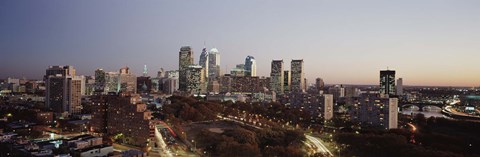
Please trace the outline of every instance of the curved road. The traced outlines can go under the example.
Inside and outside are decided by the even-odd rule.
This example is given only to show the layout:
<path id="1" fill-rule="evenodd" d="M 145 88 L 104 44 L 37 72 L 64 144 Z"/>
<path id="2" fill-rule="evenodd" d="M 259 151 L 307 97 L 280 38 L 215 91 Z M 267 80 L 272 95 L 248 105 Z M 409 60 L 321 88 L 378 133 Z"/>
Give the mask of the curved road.
<path id="1" fill-rule="evenodd" d="M 307 135 L 304 136 L 308 139 L 307 140 L 314 144 L 317 149 L 316 152 L 319 153 L 327 153 L 331 156 L 333 156 L 333 155 L 325 146 L 320 139 L 317 138 L 313 136 Z"/>

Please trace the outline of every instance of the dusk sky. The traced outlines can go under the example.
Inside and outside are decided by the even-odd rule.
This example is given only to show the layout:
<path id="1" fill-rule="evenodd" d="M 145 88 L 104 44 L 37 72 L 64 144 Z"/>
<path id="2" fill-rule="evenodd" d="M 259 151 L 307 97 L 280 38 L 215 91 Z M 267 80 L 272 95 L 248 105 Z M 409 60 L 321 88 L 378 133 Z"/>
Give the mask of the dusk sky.
<path id="1" fill-rule="evenodd" d="M 155 76 L 157 71 L 162 67 L 166 70 L 178 70 L 178 53 L 181 46 L 190 45 L 194 50 L 196 64 L 205 41 L 208 49 L 215 47 L 220 51 L 222 71 L 229 70 L 237 64 L 243 63 L 247 54 L 256 57 L 258 76 L 269 76 L 271 59 L 284 59 L 286 69 L 289 69 L 291 59 L 304 59 L 307 78 L 311 84 L 317 76 L 323 78 L 327 84 L 378 84 L 379 71 L 388 67 L 397 71 L 397 78 L 402 77 L 405 85 L 476 86 L 480 86 L 480 0 L 403 0 L 399 1 L 371 0 L 323 0 L 301 1 L 268 0 L 254 1 L 247 0 L 231 1 L 220 0 L 160 1 L 122 1 L 112 0 L 92 1 L 88 0 L 76 1 L 52 0 L 0 1 L 0 79 L 11 76 L 41 79 L 49 65 L 73 65 L 81 75 L 93 75 L 95 69 L 102 68 L 108 71 L 116 71 L 124 66 L 129 66 L 137 75 L 141 74 L 144 64 L 148 66 L 150 75 Z"/>

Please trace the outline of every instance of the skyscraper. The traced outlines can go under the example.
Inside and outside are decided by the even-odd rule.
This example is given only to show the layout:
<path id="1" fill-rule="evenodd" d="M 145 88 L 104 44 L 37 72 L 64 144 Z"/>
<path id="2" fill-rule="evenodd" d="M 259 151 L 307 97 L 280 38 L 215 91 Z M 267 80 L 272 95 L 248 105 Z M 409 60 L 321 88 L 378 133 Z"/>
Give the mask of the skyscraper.
<path id="1" fill-rule="evenodd" d="M 46 71 L 45 79 L 46 85 L 46 105 L 50 108 L 56 113 L 64 116 L 72 114 L 80 113 L 81 109 L 82 83 L 82 77 L 75 76 L 75 69 L 71 66 L 50 66 Z"/>
<path id="2" fill-rule="evenodd" d="M 209 53 L 208 58 L 208 64 L 209 62 L 208 69 L 209 67 L 208 71 L 209 75 L 208 73 L 210 79 L 218 79 L 219 76 L 220 78 L 220 54 L 217 48 L 212 48 Z"/>
<path id="3" fill-rule="evenodd" d="M 104 94 L 111 93 L 118 93 L 120 90 L 120 76 L 118 72 L 108 72 L 106 73 L 105 74 L 105 83 Z"/>
<path id="4" fill-rule="evenodd" d="M 323 113 L 325 121 L 326 120 L 331 120 L 333 117 L 333 95 L 329 94 L 325 94 L 323 95 L 324 97 L 324 101 L 323 112 L 325 113 Z"/>
<path id="5" fill-rule="evenodd" d="M 291 91 L 301 91 L 299 92 L 305 91 L 305 76 L 303 62 L 304 64 L 303 60 L 292 60 L 291 63 Z"/>
<path id="6" fill-rule="evenodd" d="M 199 65 L 203 67 L 206 75 L 205 76 L 205 80 L 208 80 L 209 68 L 209 55 L 206 48 L 204 47 L 202 50 L 202 52 L 200 56 L 199 63 Z"/>
<path id="7" fill-rule="evenodd" d="M 284 92 L 288 92 L 291 91 L 291 75 L 290 71 L 286 70 L 284 72 Z"/>
<path id="8" fill-rule="evenodd" d="M 95 84 L 94 89 L 96 93 L 104 93 L 106 84 L 106 74 L 104 70 L 102 69 L 97 69 L 95 72 Z"/>
<path id="9" fill-rule="evenodd" d="M 193 56 L 193 51 L 190 46 L 184 46 L 180 48 L 179 57 L 179 90 L 182 91 L 186 91 L 187 89 L 187 75 L 186 73 L 189 66 L 193 64 L 194 61 Z"/>
<path id="10" fill-rule="evenodd" d="M 271 64 L 271 72 L 270 77 L 271 75 L 270 84 L 271 91 L 273 91 L 278 94 L 283 94 L 284 92 L 284 73 L 283 60 L 273 60 Z"/>
<path id="11" fill-rule="evenodd" d="M 254 57 L 252 56 L 247 56 L 245 60 L 245 68 L 244 66 L 245 72 L 245 76 L 256 76 L 256 61 Z"/>
<path id="12" fill-rule="evenodd" d="M 393 70 L 384 70 L 380 71 L 380 96 L 383 97 L 387 97 L 389 96 L 396 95 L 395 78 L 395 71 Z"/>
<path id="13" fill-rule="evenodd" d="M 147 65 L 144 65 L 143 73 L 143 77 L 147 77 L 148 76 L 148 72 Z"/>
<path id="14" fill-rule="evenodd" d="M 316 78 L 315 86 L 316 90 L 319 90 L 317 91 L 323 90 L 324 86 L 324 82 L 322 78 Z"/>
<path id="15" fill-rule="evenodd" d="M 397 88 L 396 86 L 397 90 L 396 88 L 397 92 L 396 90 L 396 95 L 403 95 L 403 80 L 404 79 L 401 78 L 397 79 Z"/>
<path id="16" fill-rule="evenodd" d="M 196 94 L 205 93 L 206 87 L 204 79 L 204 71 L 202 66 L 196 65 L 190 65 L 187 70 L 186 72 L 187 76 L 187 89 L 186 91 L 190 92 L 192 94 Z"/>
<path id="17" fill-rule="evenodd" d="M 136 93 L 137 91 L 137 78 L 134 74 L 130 72 L 129 67 L 125 67 L 120 69 L 119 79 L 120 91 L 121 92 Z"/>

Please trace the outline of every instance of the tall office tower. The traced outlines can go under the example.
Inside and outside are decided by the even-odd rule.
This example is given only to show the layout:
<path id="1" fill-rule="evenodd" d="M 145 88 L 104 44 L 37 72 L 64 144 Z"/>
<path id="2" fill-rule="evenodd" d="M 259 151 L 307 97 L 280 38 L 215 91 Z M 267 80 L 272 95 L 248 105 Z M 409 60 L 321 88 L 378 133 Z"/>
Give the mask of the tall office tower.
<path id="1" fill-rule="evenodd" d="M 290 71 L 286 70 L 284 72 L 284 92 L 286 92 L 286 93 L 290 91 L 291 91 L 291 75 Z"/>
<path id="2" fill-rule="evenodd" d="M 305 91 L 305 76 L 304 69 L 303 60 L 292 60 L 291 63 L 291 91 L 295 91 L 300 92 Z"/>
<path id="3" fill-rule="evenodd" d="M 327 120 L 331 120 L 333 117 L 333 95 L 329 94 L 325 94 L 323 95 L 324 97 L 324 105 L 323 109 L 324 113 L 324 119 Z"/>
<path id="4" fill-rule="evenodd" d="M 220 71 L 220 54 L 217 48 L 212 48 L 209 53 L 208 57 L 208 61 L 209 65 L 208 64 L 209 79 L 217 79 L 221 76 Z"/>
<path id="5" fill-rule="evenodd" d="M 378 127 L 386 129 L 394 129 L 398 127 L 398 98 L 385 98 L 379 97 L 375 94 L 363 94 L 359 97 L 353 97 L 347 99 L 348 103 L 353 105 L 353 108 L 349 110 L 349 114 L 353 122 L 358 122 L 363 124 L 361 125 L 369 125 Z"/>
<path id="6" fill-rule="evenodd" d="M 157 72 L 157 78 L 164 78 L 165 77 L 165 73 L 163 68 L 159 68 L 161 69 Z"/>
<path id="7" fill-rule="evenodd" d="M 393 70 L 383 70 L 381 71 L 380 72 L 380 96 L 383 97 L 388 97 L 394 95 L 395 95 L 396 91 L 395 82 L 395 71 Z"/>
<path id="8" fill-rule="evenodd" d="M 199 65 L 203 67 L 205 72 L 205 74 L 206 74 L 204 79 L 207 81 L 208 81 L 209 67 L 209 55 L 206 48 L 204 47 L 202 50 L 202 52 L 200 56 L 199 63 Z"/>
<path id="9" fill-rule="evenodd" d="M 46 71 L 45 79 L 46 85 L 46 105 L 54 111 L 55 113 L 62 114 L 62 116 L 67 116 L 65 115 L 80 113 L 81 109 L 82 82 L 82 77 L 75 76 L 75 69 L 71 66 L 50 66 Z"/>
<path id="10" fill-rule="evenodd" d="M 148 72 L 147 65 L 144 65 L 143 73 L 143 77 L 147 77 L 148 76 Z"/>
<path id="11" fill-rule="evenodd" d="M 178 83 L 178 79 L 177 77 L 173 77 L 171 78 L 166 78 L 165 83 L 163 85 L 163 91 L 167 94 L 172 94 L 176 91 L 178 90 L 179 82 Z"/>
<path id="12" fill-rule="evenodd" d="M 119 90 L 120 92 L 135 93 L 137 92 L 137 77 L 133 74 L 130 71 L 128 67 L 125 67 L 120 69 L 119 80 L 120 90 Z"/>
<path id="13" fill-rule="evenodd" d="M 254 57 L 252 56 L 247 56 L 245 60 L 245 68 L 244 66 L 245 72 L 245 76 L 250 76 L 252 77 L 257 76 L 256 73 L 256 61 Z"/>
<path id="14" fill-rule="evenodd" d="M 271 75 L 270 82 L 270 87 L 271 91 L 273 91 L 278 94 L 283 94 L 284 92 L 284 75 L 283 60 L 272 60 L 271 67 L 271 72 L 270 77 Z"/>
<path id="15" fill-rule="evenodd" d="M 404 79 L 401 78 L 397 79 L 397 89 L 396 94 L 399 95 L 403 95 L 403 80 Z"/>
<path id="16" fill-rule="evenodd" d="M 103 94 L 114 93 L 118 93 L 120 90 L 120 74 L 117 72 L 109 72 L 105 73 L 105 87 L 103 93 Z"/>
<path id="17" fill-rule="evenodd" d="M 187 69 L 186 73 L 187 77 L 187 84 L 186 91 L 190 92 L 192 94 L 200 94 L 205 93 L 206 89 L 204 77 L 205 74 L 204 73 L 203 67 L 198 65 L 190 65 Z"/>
<path id="18" fill-rule="evenodd" d="M 102 69 L 97 69 L 95 72 L 95 89 L 94 87 L 95 93 L 101 94 L 104 93 L 106 84 L 106 74 L 104 70 Z"/>
<path id="19" fill-rule="evenodd" d="M 76 75 L 76 71 L 74 67 L 72 66 L 67 65 L 65 66 L 51 66 L 46 70 L 46 74 L 45 77 L 52 76 L 57 76 L 55 75 L 59 74 L 63 76 L 74 76 Z"/>
<path id="20" fill-rule="evenodd" d="M 316 78 L 315 87 L 316 90 L 318 91 L 323 90 L 324 86 L 325 86 L 324 82 L 322 78 Z"/>
<path id="21" fill-rule="evenodd" d="M 188 67 L 194 63 L 193 52 L 193 51 L 190 46 L 184 46 L 180 48 L 179 57 L 179 90 L 182 91 L 187 91 L 187 74 L 186 74 Z"/>
<path id="22" fill-rule="evenodd" d="M 95 77 L 93 76 L 85 76 L 84 78 L 85 82 L 85 86 L 84 90 L 85 88 L 83 95 L 89 96 L 93 95 L 95 91 L 95 86 L 96 88 L 95 83 L 96 83 L 95 81 Z"/>

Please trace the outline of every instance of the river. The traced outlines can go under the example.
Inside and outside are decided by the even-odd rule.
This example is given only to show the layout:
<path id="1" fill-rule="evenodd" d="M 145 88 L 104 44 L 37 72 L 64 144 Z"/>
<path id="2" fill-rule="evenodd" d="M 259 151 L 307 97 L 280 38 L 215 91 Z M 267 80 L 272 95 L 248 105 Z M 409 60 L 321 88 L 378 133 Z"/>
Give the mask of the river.
<path id="1" fill-rule="evenodd" d="M 405 108 L 401 111 L 398 113 L 409 115 L 415 115 L 420 113 L 425 115 L 426 118 L 432 117 L 436 117 L 451 118 L 447 116 L 446 116 L 441 113 L 441 108 L 434 106 L 428 106 L 424 107 L 424 111 L 419 111 L 419 108 L 416 106 L 411 105 L 413 106 L 406 108 Z"/>

